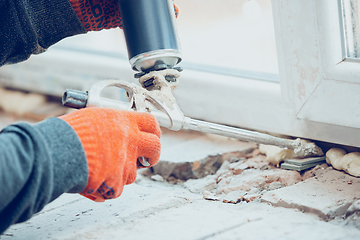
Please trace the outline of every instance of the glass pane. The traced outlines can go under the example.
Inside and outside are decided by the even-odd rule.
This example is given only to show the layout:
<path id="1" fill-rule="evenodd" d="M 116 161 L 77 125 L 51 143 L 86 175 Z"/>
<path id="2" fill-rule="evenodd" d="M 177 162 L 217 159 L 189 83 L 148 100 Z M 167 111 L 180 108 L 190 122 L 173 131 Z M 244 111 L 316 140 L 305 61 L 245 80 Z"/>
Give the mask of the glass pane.
<path id="1" fill-rule="evenodd" d="M 224 73 L 228 72 L 239 73 L 247 73 L 261 76 L 263 73 L 274 80 L 277 80 L 278 68 L 271 2 L 268 0 L 229 0 L 225 1 L 211 0 L 176 0 L 175 3 L 179 6 L 180 10 L 178 21 L 178 29 L 182 47 L 183 55 L 184 67 L 198 68 L 207 68 L 203 65 L 207 65 L 209 70 L 216 69 Z"/>
<path id="2" fill-rule="evenodd" d="M 341 0 L 341 11 L 342 19 L 343 23 L 342 24 L 344 40 L 344 57 L 347 58 L 360 59 L 360 36 L 359 15 L 360 11 L 359 0 Z"/>

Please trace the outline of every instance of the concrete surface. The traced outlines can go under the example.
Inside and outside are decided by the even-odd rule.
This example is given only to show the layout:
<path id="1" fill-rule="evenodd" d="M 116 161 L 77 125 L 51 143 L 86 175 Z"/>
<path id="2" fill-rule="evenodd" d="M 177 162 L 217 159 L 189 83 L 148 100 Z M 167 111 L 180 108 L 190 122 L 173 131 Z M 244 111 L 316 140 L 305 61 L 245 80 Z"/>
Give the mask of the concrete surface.
<path id="1" fill-rule="evenodd" d="M 301 239 L 359 239 L 360 231 L 356 228 L 323 221 L 314 215 L 305 214 L 298 210 L 285 208 L 276 208 L 264 203 L 255 202 L 235 204 L 229 204 L 204 200 L 200 194 L 193 194 L 179 186 L 175 186 L 164 183 L 153 182 L 147 179 L 143 179 L 139 183 L 127 187 L 121 198 L 103 203 L 95 203 L 77 195 L 64 195 L 50 205 L 39 214 L 26 223 L 15 225 L 9 229 L 1 239 L 133 239 Z"/>
<path id="2" fill-rule="evenodd" d="M 355 201 L 360 199 L 359 193 L 360 179 L 351 177 L 343 172 L 336 171 L 326 165 L 318 167 L 304 174 L 276 168 L 267 164 L 265 157 L 256 151 L 232 162 L 224 162 L 221 168 L 214 174 L 201 179 L 194 179 L 186 181 L 176 181 L 172 184 L 157 177 L 152 178 L 139 174 L 136 183 L 125 187 L 122 197 L 97 204 L 77 194 L 65 194 L 47 206 L 42 211 L 27 222 L 11 226 L 0 238 L 13 240 L 28 239 L 183 239 L 322 239 L 360 239 L 359 203 Z M 170 140 L 163 144 L 180 145 L 185 141 L 191 141 L 199 135 L 192 132 L 186 132 L 182 141 L 175 137 L 178 133 L 165 132 L 162 141 Z M 238 203 L 234 204 L 225 201 L 232 193 L 243 194 Z M 174 149 L 173 154 L 186 151 L 187 147 Z M 208 200 L 204 199 L 205 193 L 215 197 Z M 231 189 L 242 184 L 248 187 Z M 227 138 L 220 140 L 226 145 Z M 141 171 L 146 175 L 150 171 Z M 277 204 L 282 201 L 288 204 Z M 317 212 L 310 210 L 316 208 Z"/>

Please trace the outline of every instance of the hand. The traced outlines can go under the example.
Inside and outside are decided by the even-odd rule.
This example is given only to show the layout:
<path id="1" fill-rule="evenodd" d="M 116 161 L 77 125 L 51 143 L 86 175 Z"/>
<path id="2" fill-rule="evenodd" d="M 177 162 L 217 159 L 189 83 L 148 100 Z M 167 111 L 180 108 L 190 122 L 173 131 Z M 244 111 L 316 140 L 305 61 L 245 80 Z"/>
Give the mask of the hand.
<path id="1" fill-rule="evenodd" d="M 65 121 L 75 130 L 81 141 L 87 158 L 89 174 L 88 184 L 81 194 L 95 201 L 102 201 L 120 196 L 125 185 L 133 183 L 136 178 L 136 169 L 144 167 L 136 160 L 144 156 L 150 164 L 149 168 L 158 162 L 160 155 L 160 128 L 156 120 L 151 114 L 145 113 L 122 111 L 112 109 L 98 108 L 87 108 L 59 117 Z"/>
<path id="2" fill-rule="evenodd" d="M 121 28 L 122 26 L 121 18 L 117 0 L 93 0 L 89 1 L 85 0 L 69 0 L 78 17 L 82 23 L 86 31 L 99 31 L 103 29 L 107 29 L 119 27 Z M 174 9 L 176 17 L 178 17 L 179 11 L 178 7 L 174 3 Z"/>

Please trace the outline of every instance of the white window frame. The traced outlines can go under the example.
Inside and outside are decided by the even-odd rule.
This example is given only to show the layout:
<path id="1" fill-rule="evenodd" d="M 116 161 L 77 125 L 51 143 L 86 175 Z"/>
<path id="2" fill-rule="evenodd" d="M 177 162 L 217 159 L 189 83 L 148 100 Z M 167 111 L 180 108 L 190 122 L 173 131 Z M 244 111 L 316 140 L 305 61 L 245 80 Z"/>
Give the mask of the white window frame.
<path id="1" fill-rule="evenodd" d="M 191 117 L 246 128 L 348 145 L 360 147 L 360 64 L 344 57 L 340 0 L 272 0 L 279 66 L 280 84 L 274 83 L 185 70 L 181 78 L 181 84 L 175 93 L 179 103 L 185 114 Z"/>

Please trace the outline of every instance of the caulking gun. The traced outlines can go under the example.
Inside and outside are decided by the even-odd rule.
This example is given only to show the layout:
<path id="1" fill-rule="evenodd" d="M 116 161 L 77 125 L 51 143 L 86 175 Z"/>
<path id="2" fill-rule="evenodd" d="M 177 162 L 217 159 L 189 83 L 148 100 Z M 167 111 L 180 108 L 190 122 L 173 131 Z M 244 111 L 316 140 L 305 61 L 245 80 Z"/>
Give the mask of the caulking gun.
<path id="1" fill-rule="evenodd" d="M 133 111 L 149 112 L 154 115 L 162 126 L 172 130 L 188 129 L 231 137 L 241 140 L 277 146 L 294 150 L 305 157 L 318 156 L 323 155 L 322 150 L 313 143 L 304 142 L 299 139 L 293 140 L 279 138 L 265 134 L 189 118 L 184 116 L 172 94 L 171 90 L 177 86 L 180 69 L 174 66 L 181 61 L 181 52 L 176 29 L 173 5 L 171 0 L 119 0 L 119 4 L 130 62 L 132 69 L 139 72 L 135 75 L 144 88 L 132 83 L 116 80 L 105 80 L 94 84 L 88 92 L 68 90 L 63 94 L 63 105 L 78 108 L 97 106 Z M 117 87 L 126 90 L 127 102 L 100 97 L 101 91 L 107 87 Z M 142 165 L 147 166 L 146 160 Z"/>
<path id="2" fill-rule="evenodd" d="M 301 141 L 300 139 L 292 140 L 275 137 L 267 134 L 237 128 L 194 119 L 184 116 L 171 92 L 171 85 L 165 80 L 167 76 L 178 78 L 177 70 L 169 69 L 168 70 L 156 71 L 149 76 L 145 75 L 146 78 L 153 78 L 154 84 L 157 88 L 149 91 L 135 84 L 117 80 L 106 80 L 95 83 L 88 92 L 72 90 L 67 90 L 63 96 L 63 105 L 76 108 L 93 107 L 104 107 L 132 111 L 148 112 L 154 115 L 161 126 L 165 127 L 171 130 L 177 131 L 181 129 L 188 129 L 235 138 L 240 140 L 278 146 L 282 148 L 294 149 L 298 156 L 308 157 L 324 155 L 321 149 L 313 143 Z M 108 87 L 116 87 L 126 90 L 127 101 L 122 101 L 106 98 L 100 96 L 102 90 Z M 147 166 L 145 162 L 141 164 Z"/>

